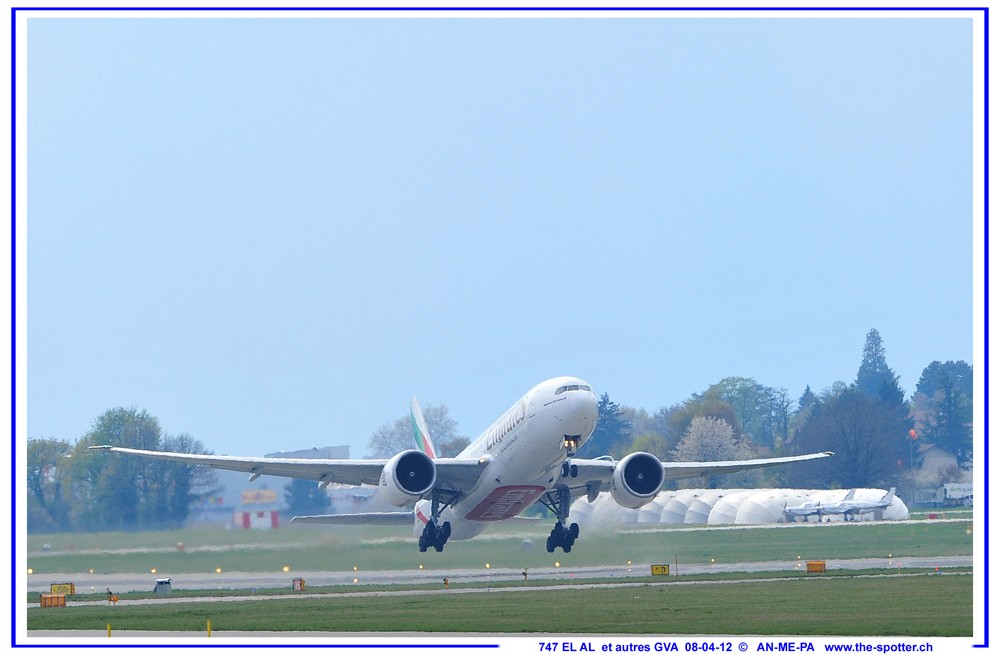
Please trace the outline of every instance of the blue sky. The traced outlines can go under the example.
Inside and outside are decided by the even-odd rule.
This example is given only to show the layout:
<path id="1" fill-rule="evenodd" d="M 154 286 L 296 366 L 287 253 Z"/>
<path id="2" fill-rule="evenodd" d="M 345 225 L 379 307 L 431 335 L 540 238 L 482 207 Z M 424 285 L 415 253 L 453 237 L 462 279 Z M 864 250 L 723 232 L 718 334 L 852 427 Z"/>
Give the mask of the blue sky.
<path id="1" fill-rule="evenodd" d="M 342 443 L 363 457 L 372 431 L 407 412 L 408 398 L 448 406 L 462 434 L 473 438 L 533 384 L 554 375 L 579 375 L 617 402 L 654 411 L 681 401 L 729 375 L 746 376 L 797 395 L 855 379 L 867 330 L 876 328 L 907 395 L 931 360 L 973 360 L 973 225 L 972 23 L 963 19 L 844 18 L 564 19 L 345 19 L 105 19 L 32 18 L 28 28 L 28 437 L 80 438 L 103 410 L 120 405 L 145 408 L 172 434 L 189 432 L 216 453 L 243 455 Z"/>

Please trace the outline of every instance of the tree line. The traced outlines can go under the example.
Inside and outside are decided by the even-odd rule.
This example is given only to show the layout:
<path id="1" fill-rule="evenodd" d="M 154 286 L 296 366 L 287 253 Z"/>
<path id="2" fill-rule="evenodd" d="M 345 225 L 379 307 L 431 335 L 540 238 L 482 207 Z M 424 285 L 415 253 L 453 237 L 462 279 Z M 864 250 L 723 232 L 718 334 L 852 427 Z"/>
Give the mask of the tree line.
<path id="1" fill-rule="evenodd" d="M 157 419 L 144 410 L 120 407 L 108 410 L 96 419 L 90 431 L 73 445 L 64 440 L 52 438 L 29 439 L 27 446 L 27 523 L 29 531 L 89 531 L 179 528 L 187 518 L 192 503 L 218 490 L 215 470 L 204 467 L 138 457 L 113 456 L 88 449 L 93 445 L 108 445 L 189 453 L 206 454 L 203 444 L 187 434 L 171 435 L 163 433 Z"/>
<path id="2" fill-rule="evenodd" d="M 893 370 L 888 365 L 879 333 L 873 329 L 867 335 L 857 376 L 851 384 L 837 382 L 816 394 L 808 386 L 795 402 L 784 389 L 770 388 L 749 377 L 727 377 L 682 402 L 652 412 L 616 403 L 605 392 L 598 402 L 599 419 L 594 434 L 579 451 L 579 457 L 622 456 L 640 450 L 669 461 L 708 461 L 834 451 L 836 458 L 688 482 L 694 486 L 784 486 L 817 488 L 883 486 L 912 487 L 923 444 L 932 444 L 956 456 L 958 466 L 941 474 L 936 484 L 956 479 L 972 465 L 973 380 L 971 367 L 963 361 L 932 362 L 925 368 L 912 396 L 907 399 Z M 214 469 L 139 457 L 113 457 L 87 448 L 104 444 L 145 449 L 208 454 L 201 442 L 187 434 L 164 434 L 157 419 L 141 409 L 121 407 L 107 410 L 75 444 L 57 438 L 32 438 L 27 443 L 27 521 L 29 531 L 164 529 L 183 525 L 193 504 L 219 491 Z M 440 456 L 456 456 L 468 443 L 444 405 L 427 405 L 423 413 Z M 385 423 L 370 436 L 369 449 L 373 457 L 386 457 L 415 446 L 409 415 Z M 329 497 L 309 481 L 293 481 L 285 486 L 285 502 L 303 513 L 321 513 L 329 504 Z"/>
<path id="3" fill-rule="evenodd" d="M 915 391 L 908 401 L 894 371 L 889 367 L 879 331 L 871 329 L 866 338 L 856 379 L 850 385 L 839 381 L 817 394 L 807 386 L 796 403 L 785 390 L 768 387 L 751 378 L 727 377 L 683 402 L 651 412 L 615 403 L 605 393 L 598 402 L 599 418 L 595 433 L 580 451 L 581 458 L 610 454 L 617 458 L 640 449 L 666 459 L 685 461 L 747 458 L 755 456 L 780 456 L 833 450 L 835 457 L 802 464 L 728 476 L 709 481 L 710 486 L 742 486 L 748 482 L 757 485 L 827 488 L 882 486 L 914 487 L 914 472 L 920 468 L 922 446 L 936 446 L 955 456 L 958 465 L 930 482 L 936 485 L 955 479 L 972 466 L 973 379 L 971 367 L 964 361 L 933 362 L 925 367 Z"/>

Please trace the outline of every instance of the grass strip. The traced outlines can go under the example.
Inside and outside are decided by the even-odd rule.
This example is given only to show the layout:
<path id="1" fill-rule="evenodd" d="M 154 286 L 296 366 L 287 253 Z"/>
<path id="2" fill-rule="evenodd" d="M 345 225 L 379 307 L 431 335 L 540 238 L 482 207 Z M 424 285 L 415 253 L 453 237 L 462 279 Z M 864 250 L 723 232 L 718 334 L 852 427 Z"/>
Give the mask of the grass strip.
<path id="1" fill-rule="evenodd" d="M 282 598 L 233 602 L 103 606 L 28 609 L 28 630 L 104 630 L 108 623 L 116 630 L 203 631 L 209 619 L 214 631 L 361 632 L 471 632 L 577 634 L 696 634 L 972 636 L 972 575 L 938 575 L 865 577 L 854 575 L 790 579 L 768 582 L 710 582 L 694 585 L 657 585 L 639 584 L 617 587 L 477 593 L 450 592 L 413 596 L 350 597 L 334 594 L 319 598 Z"/>

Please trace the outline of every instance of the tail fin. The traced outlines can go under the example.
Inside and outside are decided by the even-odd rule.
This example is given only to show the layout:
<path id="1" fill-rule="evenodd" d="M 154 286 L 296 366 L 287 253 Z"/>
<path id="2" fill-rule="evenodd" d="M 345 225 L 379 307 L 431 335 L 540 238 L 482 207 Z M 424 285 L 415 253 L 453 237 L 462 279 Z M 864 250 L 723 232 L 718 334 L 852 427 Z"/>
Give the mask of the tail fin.
<path id="1" fill-rule="evenodd" d="M 896 487 L 891 487 L 887 494 L 882 498 L 880 502 L 891 503 L 895 496 Z"/>
<path id="2" fill-rule="evenodd" d="M 417 448 L 433 459 L 437 457 L 436 452 L 430 437 L 428 429 L 416 398 L 412 397 L 410 404 L 412 429 Z"/>

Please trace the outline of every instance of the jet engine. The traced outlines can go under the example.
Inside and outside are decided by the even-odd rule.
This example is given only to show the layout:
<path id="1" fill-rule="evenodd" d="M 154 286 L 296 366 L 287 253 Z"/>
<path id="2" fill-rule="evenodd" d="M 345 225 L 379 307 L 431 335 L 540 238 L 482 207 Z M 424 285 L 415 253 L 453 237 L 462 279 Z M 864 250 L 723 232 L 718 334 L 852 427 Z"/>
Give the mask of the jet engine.
<path id="1" fill-rule="evenodd" d="M 381 474 L 379 484 L 379 496 L 394 506 L 401 507 L 414 502 L 432 490 L 436 481 L 436 466 L 432 459 L 423 452 L 416 450 L 409 450 L 397 454 L 386 463 Z"/>
<path id="2" fill-rule="evenodd" d="M 665 481 L 663 466 L 659 459 L 649 453 L 637 452 L 624 457 L 616 466 L 613 473 L 611 483 L 611 494 L 616 503 L 627 508 L 636 509 L 645 505 L 652 501 L 660 491 Z"/>

